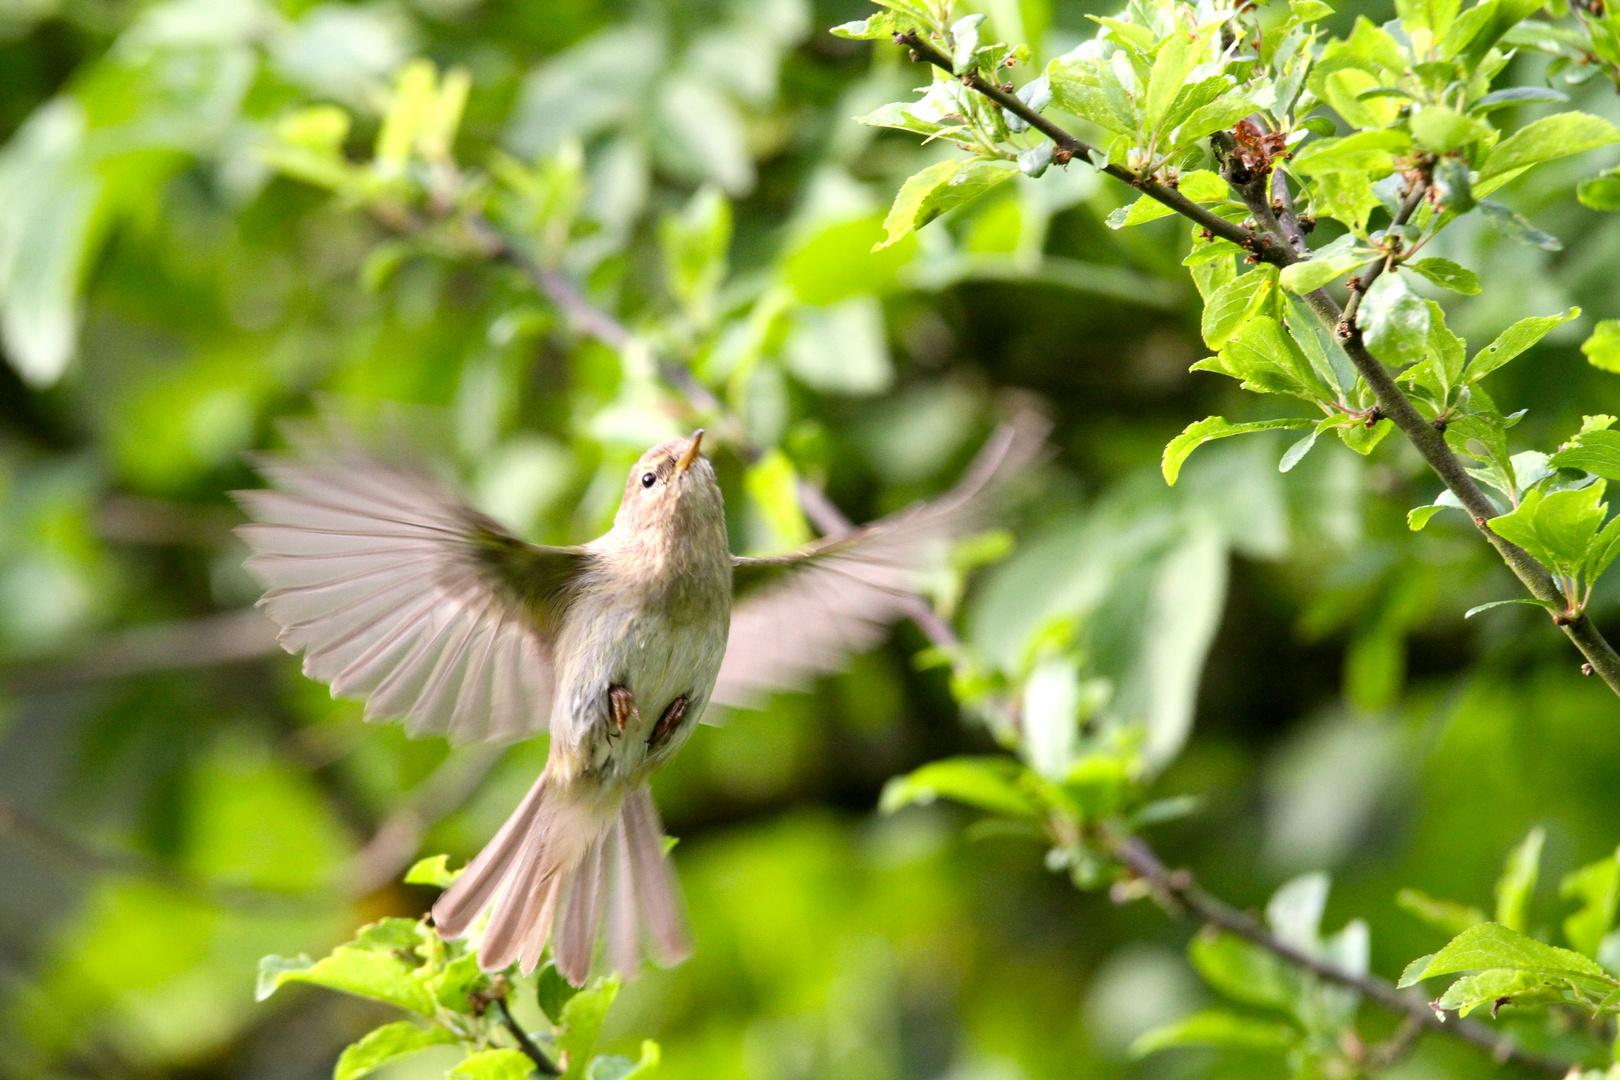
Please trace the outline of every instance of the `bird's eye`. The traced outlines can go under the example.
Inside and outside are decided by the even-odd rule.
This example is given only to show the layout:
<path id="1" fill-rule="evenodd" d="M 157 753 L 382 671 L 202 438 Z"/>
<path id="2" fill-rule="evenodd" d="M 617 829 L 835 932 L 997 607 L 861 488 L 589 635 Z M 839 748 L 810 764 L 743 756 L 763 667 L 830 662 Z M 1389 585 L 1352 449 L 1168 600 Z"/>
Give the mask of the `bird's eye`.
<path id="1" fill-rule="evenodd" d="M 656 482 L 657 478 L 655 473 L 649 472 L 642 476 L 641 481 L 643 488 L 651 488 Z"/>

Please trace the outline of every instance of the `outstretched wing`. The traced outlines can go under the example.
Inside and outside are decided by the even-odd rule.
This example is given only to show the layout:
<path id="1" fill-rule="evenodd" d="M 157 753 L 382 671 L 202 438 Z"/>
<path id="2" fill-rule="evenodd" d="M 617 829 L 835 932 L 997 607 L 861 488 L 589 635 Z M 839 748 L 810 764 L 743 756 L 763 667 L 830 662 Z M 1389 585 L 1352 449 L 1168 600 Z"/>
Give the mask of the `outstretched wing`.
<path id="1" fill-rule="evenodd" d="M 774 689 L 802 689 L 815 675 L 837 670 L 847 655 L 868 649 L 883 639 L 890 625 L 923 603 L 914 592 L 921 575 L 943 564 L 950 542 L 985 525 L 996 488 L 1040 453 L 1048 426 L 1031 414 L 998 429 L 961 482 L 946 495 L 839 536 L 828 537 L 794 554 L 765 558 L 734 558 L 734 602 L 728 646 L 711 700 L 723 704 L 749 706 Z"/>
<path id="2" fill-rule="evenodd" d="M 260 603 L 281 629 L 279 641 L 291 653 L 304 652 L 303 671 L 331 686 L 334 697 L 365 698 L 367 719 L 400 718 L 410 735 L 444 734 L 457 741 L 511 741 L 538 733 L 548 725 L 552 694 L 552 644 L 570 589 L 590 556 L 583 549 L 528 546 L 465 504 L 431 476 L 408 465 L 387 464 L 354 448 L 325 448 L 301 458 L 267 458 L 259 467 L 274 489 L 237 492 L 235 497 L 254 521 L 237 530 L 254 552 L 246 564 L 267 589 Z"/>

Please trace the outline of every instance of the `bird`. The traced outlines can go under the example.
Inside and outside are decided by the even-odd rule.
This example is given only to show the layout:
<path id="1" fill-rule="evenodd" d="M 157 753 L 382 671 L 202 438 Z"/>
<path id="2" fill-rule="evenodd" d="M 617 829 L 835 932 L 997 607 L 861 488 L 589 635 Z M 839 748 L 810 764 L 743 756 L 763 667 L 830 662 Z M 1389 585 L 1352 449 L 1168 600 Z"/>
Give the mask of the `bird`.
<path id="1" fill-rule="evenodd" d="M 337 697 L 364 699 L 366 720 L 398 719 L 411 737 L 446 736 L 453 742 L 512 742 L 550 732 L 547 765 L 518 807 L 431 908 L 434 926 L 446 940 L 473 936 L 481 969 L 534 971 L 550 943 L 552 963 L 572 985 L 584 985 L 595 961 L 598 938 L 610 970 L 633 977 L 645 957 L 664 967 L 683 961 L 691 951 L 685 912 L 647 780 L 680 750 L 711 702 L 747 707 L 775 690 L 803 688 L 854 652 L 870 648 L 916 603 L 920 574 L 941 565 L 950 541 L 988 525 L 991 497 L 1036 457 L 1045 438 L 1045 422 L 1028 411 L 996 429 L 956 487 L 941 497 L 781 556 L 745 557 L 730 553 L 722 493 L 699 431 L 648 449 L 629 472 L 611 529 L 592 542 L 571 546 L 532 545 L 478 510 L 410 454 L 383 453 L 334 421 L 290 440 L 291 450 L 254 459 L 268 487 L 233 493 L 250 520 L 237 530 L 251 552 L 245 563 L 265 589 L 259 604 L 279 627 L 279 643 Z"/>

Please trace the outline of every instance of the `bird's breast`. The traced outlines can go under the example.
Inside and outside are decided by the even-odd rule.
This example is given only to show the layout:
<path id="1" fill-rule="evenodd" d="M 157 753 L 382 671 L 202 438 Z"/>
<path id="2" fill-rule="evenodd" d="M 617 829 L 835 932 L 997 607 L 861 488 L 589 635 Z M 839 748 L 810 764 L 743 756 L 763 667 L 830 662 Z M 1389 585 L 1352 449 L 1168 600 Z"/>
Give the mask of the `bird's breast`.
<path id="1" fill-rule="evenodd" d="M 684 591 L 600 588 L 583 597 L 571 613 L 559 643 L 557 704 L 562 707 L 553 718 L 554 757 L 559 750 L 582 769 L 632 778 L 657 767 L 678 748 L 706 706 L 726 648 L 730 602 L 729 581 L 705 589 L 702 582 L 687 581 Z M 615 686 L 627 687 L 633 695 L 639 716 L 630 720 L 621 734 L 615 730 L 608 693 Z M 654 746 L 648 744 L 654 728 L 673 702 L 686 696 L 687 712 L 678 732 Z"/>

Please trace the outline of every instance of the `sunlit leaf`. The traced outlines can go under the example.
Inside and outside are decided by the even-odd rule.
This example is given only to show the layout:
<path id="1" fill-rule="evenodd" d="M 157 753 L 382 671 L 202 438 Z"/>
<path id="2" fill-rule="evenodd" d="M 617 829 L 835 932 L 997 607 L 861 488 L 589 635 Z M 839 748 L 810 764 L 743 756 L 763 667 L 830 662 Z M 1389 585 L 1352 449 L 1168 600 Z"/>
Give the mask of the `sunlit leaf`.
<path id="1" fill-rule="evenodd" d="M 441 1027 L 423 1027 L 410 1021 L 400 1021 L 377 1028 L 343 1051 L 334 1069 L 333 1080 L 357 1080 L 384 1065 L 434 1045 L 454 1044 L 458 1041 L 455 1035 Z"/>
<path id="2" fill-rule="evenodd" d="M 1232 423 L 1219 416 L 1212 416 L 1191 425 L 1167 445 L 1162 457 L 1161 469 L 1167 482 L 1174 485 L 1183 465 L 1193 451 L 1209 441 L 1257 431 L 1306 428 L 1313 425 L 1309 420 L 1293 418 L 1243 423 Z"/>

